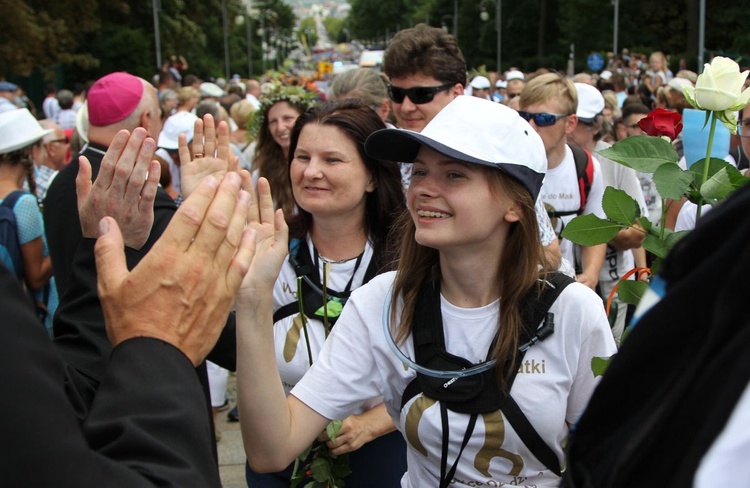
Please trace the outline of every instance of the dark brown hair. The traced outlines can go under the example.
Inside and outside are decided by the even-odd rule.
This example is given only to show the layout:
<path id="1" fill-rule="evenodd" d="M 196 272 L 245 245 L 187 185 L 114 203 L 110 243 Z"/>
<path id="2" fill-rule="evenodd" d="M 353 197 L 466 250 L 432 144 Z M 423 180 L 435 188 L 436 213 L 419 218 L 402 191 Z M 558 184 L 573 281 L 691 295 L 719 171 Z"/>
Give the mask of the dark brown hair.
<path id="1" fill-rule="evenodd" d="M 384 271 L 393 267 L 396 256 L 397 240 L 398 236 L 391 231 L 398 217 L 405 212 L 406 207 L 401 182 L 401 175 L 398 163 L 378 160 L 367 155 L 364 149 L 365 142 L 369 135 L 386 127 L 375 111 L 361 101 L 353 98 L 338 102 L 328 102 L 303 114 L 297 119 L 290 138 L 289 165 L 291 165 L 302 130 L 307 124 L 317 124 L 336 127 L 354 143 L 359 155 L 375 183 L 375 189 L 365 195 L 365 231 L 374 249 L 374 258 L 379 271 Z M 313 222 L 313 215 L 299 207 L 298 212 L 290 221 L 290 236 L 302 239 L 310 232 Z"/>
<path id="2" fill-rule="evenodd" d="M 466 85 L 467 73 L 466 63 L 457 43 L 454 37 L 441 29 L 423 24 L 399 31 L 393 38 L 384 55 L 383 70 L 389 78 L 401 78 L 413 75 L 417 73 L 434 78 L 442 83 L 449 83 Z"/>

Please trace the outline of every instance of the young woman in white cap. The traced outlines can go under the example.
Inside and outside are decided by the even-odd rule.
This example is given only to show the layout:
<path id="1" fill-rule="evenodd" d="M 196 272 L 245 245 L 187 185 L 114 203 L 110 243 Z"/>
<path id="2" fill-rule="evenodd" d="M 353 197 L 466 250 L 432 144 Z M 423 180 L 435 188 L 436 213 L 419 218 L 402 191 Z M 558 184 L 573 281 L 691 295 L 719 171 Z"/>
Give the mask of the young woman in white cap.
<path id="1" fill-rule="evenodd" d="M 0 201 L 3 206 L 11 210 L 15 218 L 15 230 L 18 247 L 11 245 L 2 248 L 3 262 L 23 283 L 38 305 L 38 311 L 42 312 L 46 328 L 51 333 L 51 314 L 43 312 L 49 304 L 56 308 L 57 297 L 54 285 L 50 285 L 52 270 L 50 258 L 44 237 L 44 228 L 42 216 L 35 194 L 34 165 L 33 158 L 43 157 L 45 150 L 41 143 L 43 137 L 52 132 L 52 129 L 44 129 L 26 108 L 0 114 Z M 23 182 L 28 184 L 29 192 L 23 190 Z M 20 256 L 15 253 L 20 246 Z M 9 235 L 3 230 L 4 236 Z"/>
<path id="2" fill-rule="evenodd" d="M 409 211 L 403 220 L 403 238 L 398 270 L 380 275 L 353 293 L 317 360 L 287 397 L 283 392 L 273 352 L 272 287 L 286 254 L 287 229 L 279 212 L 275 215 L 266 182 L 259 185 L 259 202 L 250 224 L 259 230 L 256 255 L 237 300 L 238 340 L 238 380 L 245 450 L 255 470 L 273 470 L 286 465 L 320 434 L 330 419 L 344 418 L 366 399 L 382 394 L 389 414 L 408 442 L 408 470 L 400 482 L 402 487 L 490 486 L 513 485 L 545 487 L 557 486 L 564 461 L 562 444 L 571 425 L 583 411 L 596 383 L 591 367 L 592 358 L 612 356 L 616 348 L 599 298 L 588 288 L 547 270 L 533 208 L 547 166 L 543 143 L 533 129 L 510 108 L 472 97 L 457 97 L 420 132 L 388 129 L 373 133 L 364 147 L 373 158 L 395 161 L 414 161 L 414 171 L 407 197 Z"/>

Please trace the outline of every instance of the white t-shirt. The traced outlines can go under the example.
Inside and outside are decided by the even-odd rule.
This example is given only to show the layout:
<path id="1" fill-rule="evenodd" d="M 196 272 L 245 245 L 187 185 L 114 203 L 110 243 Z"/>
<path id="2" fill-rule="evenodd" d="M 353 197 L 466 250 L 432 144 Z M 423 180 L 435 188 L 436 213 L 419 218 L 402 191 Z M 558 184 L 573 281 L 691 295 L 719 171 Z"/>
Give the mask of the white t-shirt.
<path id="1" fill-rule="evenodd" d="M 274 339 L 278 368 L 287 395 L 311 366 L 307 348 L 308 344 L 298 308 L 295 313 L 280 320 L 274 324 Z M 328 274 L 327 283 L 329 289 L 342 292 L 353 275 L 351 290 L 361 286 L 364 280 L 365 274 L 373 255 L 373 249 L 368 241 L 361 261 L 355 271 L 356 259 L 338 263 L 328 263 L 319 258 L 319 278 L 322 282 L 324 262 Z M 298 303 L 297 287 L 297 277 L 294 269 L 287 259 L 282 267 L 273 291 L 274 311 L 290 303 Z M 313 362 L 315 362 L 326 339 L 323 321 L 308 315 L 306 328 Z M 309 236 L 302 245 L 307 245 L 311 256 L 313 256 L 313 246 Z"/>
<path id="2" fill-rule="evenodd" d="M 736 405 L 725 427 L 701 460 L 695 475 L 693 488 L 705 488 L 721 486 L 744 487 L 750 486 L 750 465 L 747 461 L 750 450 L 750 406 L 750 384 L 748 384 Z"/>
<path id="3" fill-rule="evenodd" d="M 378 276 L 353 293 L 336 326 L 326 342 L 317 361 L 291 393 L 327 419 L 343 418 L 359 407 L 365 399 L 382 394 L 388 411 L 407 440 L 408 469 L 400 486 L 416 488 L 439 486 L 442 430 L 439 405 L 419 394 L 401 408 L 401 397 L 406 387 L 416 376 L 415 371 L 406 367 L 391 350 L 385 338 L 382 317 L 388 292 L 395 278 L 395 271 Z M 549 310 L 555 314 L 555 334 L 528 350 L 510 393 L 537 431 L 556 453 L 562 465 L 563 457 L 562 443 L 568 432 L 567 423 L 574 423 L 583 411 L 597 382 L 591 370 L 591 360 L 593 356 L 610 357 L 616 349 L 600 300 L 593 291 L 577 282 L 567 287 Z M 504 483 L 522 486 L 551 487 L 558 485 L 560 479 L 533 456 L 501 414 L 496 412 L 479 416 L 473 433 L 462 455 L 455 476 L 455 484 L 461 486 L 500 486 Z M 479 308 L 465 309 L 453 306 L 441 297 L 441 307 L 447 351 L 478 363 L 484 359 L 497 327 L 499 311 L 498 302 Z M 466 430 L 469 416 L 449 411 L 450 443 L 447 464 L 452 466 Z M 413 341 L 409 338 L 399 348 L 409 357 L 414 357 Z"/>
<path id="4" fill-rule="evenodd" d="M 566 153 L 562 163 L 555 168 L 548 170 L 540 192 L 540 196 L 548 211 L 577 211 L 580 207 L 580 192 L 573 154 L 571 148 L 566 145 Z M 593 160 L 594 174 L 589 193 L 582 215 L 593 214 L 601 218 L 605 217 L 602 207 L 602 200 L 604 189 L 601 166 L 595 157 Z M 561 239 L 560 246 L 563 259 L 572 265 L 575 261 L 574 244 L 566 239 Z M 564 228 L 576 215 L 571 215 L 552 219 L 552 224 L 559 237 Z"/>

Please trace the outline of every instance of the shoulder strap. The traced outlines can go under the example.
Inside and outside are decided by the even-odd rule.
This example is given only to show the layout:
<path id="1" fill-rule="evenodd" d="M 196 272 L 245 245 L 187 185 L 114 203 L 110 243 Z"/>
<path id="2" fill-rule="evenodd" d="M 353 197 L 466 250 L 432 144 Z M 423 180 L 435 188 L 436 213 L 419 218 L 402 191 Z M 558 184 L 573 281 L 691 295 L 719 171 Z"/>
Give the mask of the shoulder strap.
<path id="1" fill-rule="evenodd" d="M 312 280 L 317 286 L 322 287 L 318 275 L 318 271 L 314 265 L 305 241 L 298 239 L 291 239 L 289 243 L 289 261 L 292 265 L 298 278 L 305 276 Z M 323 306 L 323 299 L 304 279 L 302 282 L 302 289 L 297 292 L 303 294 L 303 302 L 305 314 L 311 317 Z M 299 312 L 299 303 L 296 300 L 283 306 L 276 310 L 273 316 L 273 322 L 275 323 L 298 312 Z M 365 273 L 363 284 L 369 282 L 373 277 L 377 275 L 377 266 L 374 253 Z M 332 324 L 336 322 L 335 318 L 328 317 Z M 336 296 L 336 293 L 331 292 L 331 296 Z"/>
<path id="2" fill-rule="evenodd" d="M 14 190 L 6 196 L 3 200 L 2 205 L 12 210 L 18 200 L 25 192 L 21 190 Z"/>
<path id="3" fill-rule="evenodd" d="M 590 191 L 593 178 L 593 165 L 592 154 L 587 150 L 571 144 L 571 149 L 573 153 L 578 181 L 580 197 L 580 208 L 578 212 L 578 215 L 582 214 Z"/>

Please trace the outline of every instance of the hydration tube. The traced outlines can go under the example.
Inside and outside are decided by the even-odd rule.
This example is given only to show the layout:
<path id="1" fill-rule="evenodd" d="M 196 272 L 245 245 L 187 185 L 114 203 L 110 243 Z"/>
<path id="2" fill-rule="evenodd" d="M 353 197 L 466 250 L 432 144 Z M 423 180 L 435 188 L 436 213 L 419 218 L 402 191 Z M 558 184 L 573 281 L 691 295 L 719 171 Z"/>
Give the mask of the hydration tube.
<path id="1" fill-rule="evenodd" d="M 480 374 L 494 367 L 497 361 L 496 359 L 490 360 L 471 367 L 460 370 L 444 371 L 431 369 L 420 365 L 405 355 L 399 348 L 392 337 L 390 325 L 390 307 L 393 291 L 393 285 L 391 285 L 388 291 L 383 307 L 382 319 L 383 331 L 387 342 L 390 348 L 397 357 L 408 367 L 424 375 L 444 379 L 460 378 Z"/>

